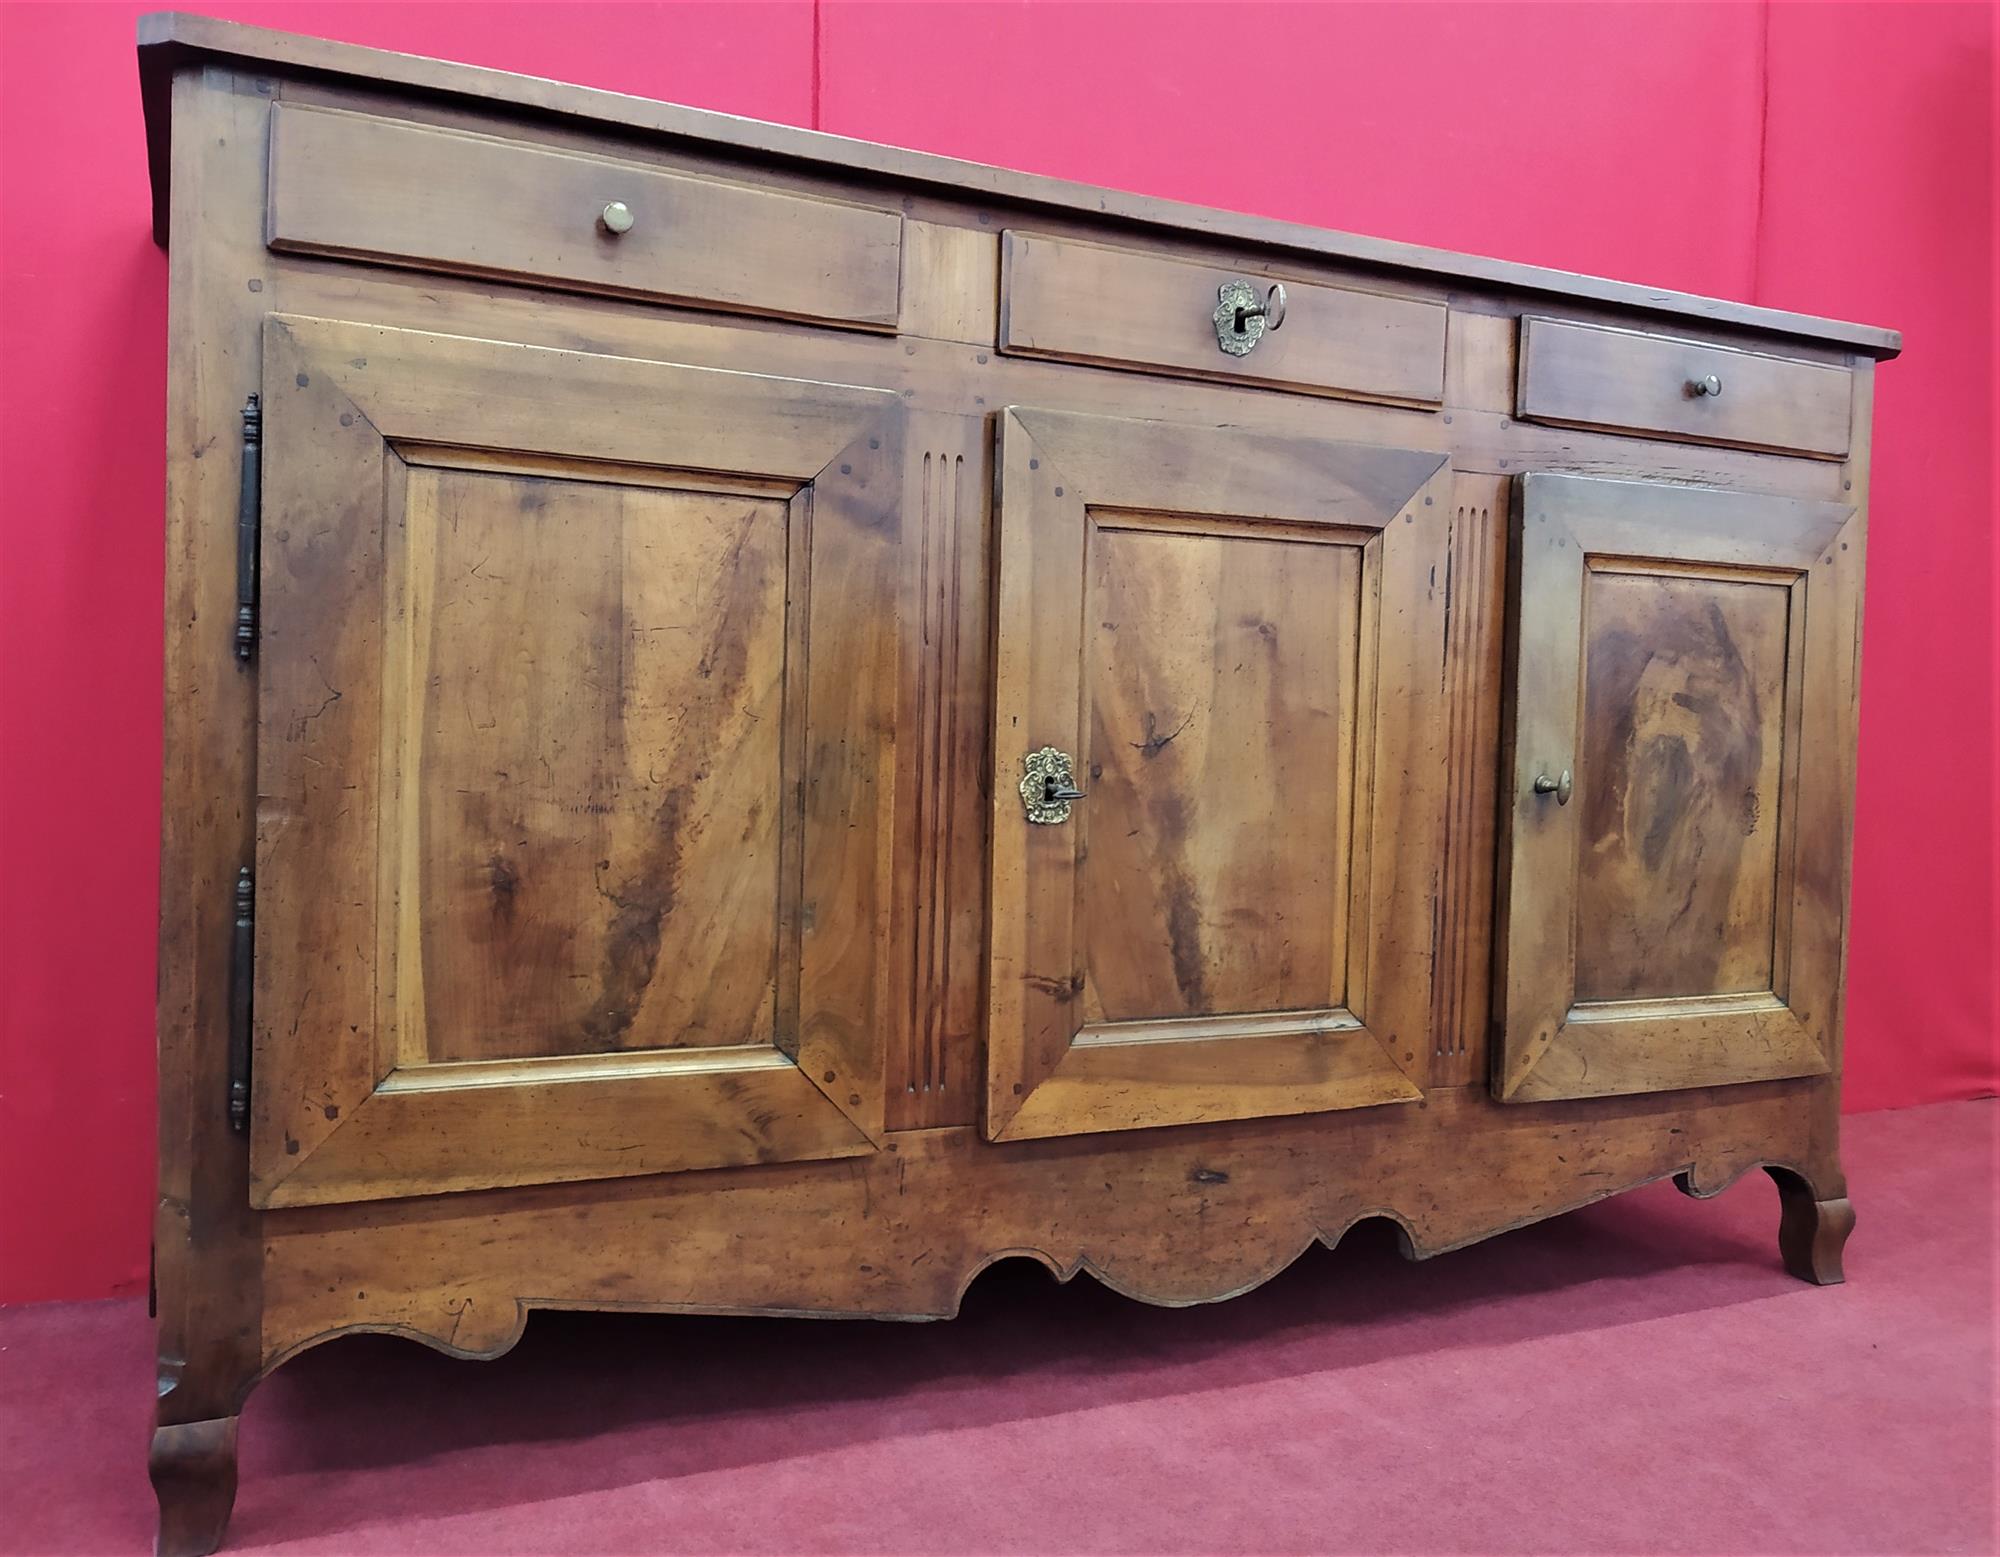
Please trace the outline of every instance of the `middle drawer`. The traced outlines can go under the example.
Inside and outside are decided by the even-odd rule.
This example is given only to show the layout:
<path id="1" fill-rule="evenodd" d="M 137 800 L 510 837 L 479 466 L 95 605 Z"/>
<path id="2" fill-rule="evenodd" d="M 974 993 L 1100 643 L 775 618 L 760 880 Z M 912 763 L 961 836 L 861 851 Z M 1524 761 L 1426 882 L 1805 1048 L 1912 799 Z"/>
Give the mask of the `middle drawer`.
<path id="1" fill-rule="evenodd" d="M 1000 348 L 1002 352 L 1351 397 L 1435 406 L 1443 397 L 1447 309 L 1442 302 L 1292 280 L 1076 240 L 1008 230 L 1004 235 Z M 1257 321 L 1254 341 L 1246 347 L 1233 312 L 1242 305 L 1278 307 L 1271 288 L 1282 286 L 1282 324 Z M 1226 333 L 1236 337 L 1233 352 L 1219 338 Z"/>
<path id="2" fill-rule="evenodd" d="M 493 137 L 355 113 L 278 104 L 272 111 L 267 242 L 275 249 L 693 303 L 855 327 L 894 330 L 898 316 L 902 223 L 897 212 Z"/>

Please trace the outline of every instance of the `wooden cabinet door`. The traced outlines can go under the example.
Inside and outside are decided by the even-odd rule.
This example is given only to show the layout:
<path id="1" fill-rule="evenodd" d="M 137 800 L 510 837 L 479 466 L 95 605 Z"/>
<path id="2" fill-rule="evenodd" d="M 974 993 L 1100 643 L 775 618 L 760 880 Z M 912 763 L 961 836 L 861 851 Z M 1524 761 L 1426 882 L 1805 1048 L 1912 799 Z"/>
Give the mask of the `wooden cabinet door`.
<path id="1" fill-rule="evenodd" d="M 1216 428 L 1014 409 L 1001 418 L 987 1132 L 996 1140 L 1285 1114 L 1417 1100 L 1426 1079 L 1432 922 L 1440 826 L 1439 720 L 1450 475 L 1442 455 Z M 1044 747 L 1061 752 L 1083 798 L 1043 810 L 1048 784 L 1025 766 Z"/>
<path id="2" fill-rule="evenodd" d="M 1493 1086 L 1500 1097 L 1519 1101 L 1644 1092 L 1824 1073 L 1839 1002 L 1852 775 L 1861 554 L 1852 509 L 1841 505 L 1536 473 L 1522 478 L 1514 527 L 1511 707 L 1496 995 L 1503 1038 Z"/>
<path id="3" fill-rule="evenodd" d="M 264 481 L 258 686 L 252 1201 L 279 1206 L 863 1153 L 881 1133 L 900 463 L 896 397 L 876 391 L 319 320 L 272 317 L 264 335 Z"/>

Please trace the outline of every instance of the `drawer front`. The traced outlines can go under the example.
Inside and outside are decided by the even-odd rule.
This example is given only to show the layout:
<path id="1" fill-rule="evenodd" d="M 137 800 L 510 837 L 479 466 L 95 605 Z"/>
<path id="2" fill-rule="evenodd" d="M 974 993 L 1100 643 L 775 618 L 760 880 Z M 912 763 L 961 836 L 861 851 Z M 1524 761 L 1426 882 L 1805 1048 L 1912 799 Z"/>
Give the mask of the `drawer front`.
<path id="1" fill-rule="evenodd" d="M 268 242 L 276 250 L 358 257 L 393 264 L 719 306 L 727 309 L 892 330 L 897 320 L 902 222 L 896 212 L 714 180 L 494 138 L 362 115 L 281 105 L 272 114 Z M 630 215 L 627 230 L 612 232 L 605 211 L 616 202 Z"/>
<path id="2" fill-rule="evenodd" d="M 1848 452 L 1852 396 L 1851 374 L 1842 368 L 1709 345 L 1696 341 L 1533 317 L 1523 319 L 1517 409 L 1522 419 L 1826 456 L 1841 456 Z"/>
<path id="3" fill-rule="evenodd" d="M 1232 355 L 1219 344 L 1216 316 L 1222 286 L 1243 281 L 1261 298 L 1275 278 L 1066 239 L 1008 231 L 1004 236 L 1000 349 L 1009 354 L 1077 361 L 1353 397 L 1437 405 L 1443 394 L 1446 312 L 1444 304 L 1285 279 L 1285 314 L 1280 328 L 1266 329 L 1247 352 Z"/>

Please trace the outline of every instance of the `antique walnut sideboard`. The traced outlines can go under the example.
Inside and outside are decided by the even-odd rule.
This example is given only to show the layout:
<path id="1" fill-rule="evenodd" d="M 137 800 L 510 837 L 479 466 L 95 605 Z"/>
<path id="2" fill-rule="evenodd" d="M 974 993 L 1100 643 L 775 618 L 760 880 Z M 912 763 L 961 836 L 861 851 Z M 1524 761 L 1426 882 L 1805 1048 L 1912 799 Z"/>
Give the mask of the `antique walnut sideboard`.
<path id="1" fill-rule="evenodd" d="M 152 1462 L 167 1553 L 215 1548 L 233 1496 L 237 1412 L 262 1373 L 329 1336 L 387 1330 L 469 1358 L 506 1351 L 535 1307 L 946 1317 L 988 1262 L 1021 1254 L 1158 1304 L 1226 1298 L 1374 1216 L 1422 1257 L 1667 1176 L 1706 1196 L 1760 1165 L 1778 1182 L 1785 1266 L 1833 1282 L 1852 1219 L 1836 1141 L 1871 383 L 1895 333 L 1187 207 L 578 88 L 173 15 L 139 33 L 157 226 L 172 266 L 156 1290 L 161 1378 Z"/>

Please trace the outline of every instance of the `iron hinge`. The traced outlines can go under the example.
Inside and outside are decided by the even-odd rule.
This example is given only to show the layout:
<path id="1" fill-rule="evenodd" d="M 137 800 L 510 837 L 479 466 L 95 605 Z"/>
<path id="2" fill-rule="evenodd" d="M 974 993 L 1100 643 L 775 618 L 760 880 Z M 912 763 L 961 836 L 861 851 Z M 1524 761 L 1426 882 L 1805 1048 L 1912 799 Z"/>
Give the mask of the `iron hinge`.
<path id="1" fill-rule="evenodd" d="M 249 662 L 254 656 L 258 630 L 258 588 L 261 488 L 261 411 L 259 395 L 252 393 L 242 409 L 242 440 L 238 519 L 237 580 L 238 609 L 235 630 L 235 654 L 238 661 Z"/>
<path id="2" fill-rule="evenodd" d="M 229 1064 L 228 1115 L 231 1128 L 238 1133 L 247 1133 L 250 1117 L 251 1081 L 253 960 L 254 944 L 254 878 L 250 867 L 240 868 L 234 889 L 234 921 L 231 952 L 229 1006 Z"/>

